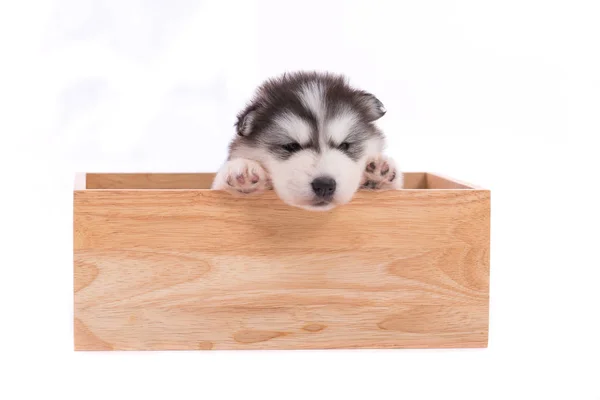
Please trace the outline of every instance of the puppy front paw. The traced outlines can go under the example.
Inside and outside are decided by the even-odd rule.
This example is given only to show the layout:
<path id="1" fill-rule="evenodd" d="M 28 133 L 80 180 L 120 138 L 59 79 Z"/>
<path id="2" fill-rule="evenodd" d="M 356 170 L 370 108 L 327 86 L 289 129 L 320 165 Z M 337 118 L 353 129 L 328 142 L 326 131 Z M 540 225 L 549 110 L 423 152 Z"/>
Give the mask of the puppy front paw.
<path id="1" fill-rule="evenodd" d="M 257 193 L 265 190 L 270 187 L 270 181 L 267 171 L 257 162 L 246 159 L 234 159 L 227 162 L 217 174 L 213 183 L 212 188 L 216 190 L 225 190 L 234 194 L 246 194 Z"/>
<path id="2" fill-rule="evenodd" d="M 378 190 L 383 190 L 398 189 L 402 188 L 403 180 L 403 176 L 400 170 L 396 168 L 394 161 L 386 156 L 380 155 L 372 158 L 367 161 L 361 182 L 361 189 Z"/>

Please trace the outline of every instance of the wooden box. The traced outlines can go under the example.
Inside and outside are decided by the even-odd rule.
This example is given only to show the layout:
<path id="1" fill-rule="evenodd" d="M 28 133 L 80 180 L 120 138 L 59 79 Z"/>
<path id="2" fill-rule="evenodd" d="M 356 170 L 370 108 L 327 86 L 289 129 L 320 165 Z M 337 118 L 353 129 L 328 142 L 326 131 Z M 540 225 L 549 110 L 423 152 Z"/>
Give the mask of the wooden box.
<path id="1" fill-rule="evenodd" d="M 257 349 L 406 348 L 460 348 L 488 346 L 488 320 L 490 223 L 490 192 L 429 173 L 407 173 L 405 179 L 406 190 L 357 193 L 352 203 L 327 212 L 311 212 L 286 206 L 271 192 L 256 197 L 240 198 L 209 189 L 214 174 L 83 174 L 74 193 L 74 328 L 75 350 Z"/>

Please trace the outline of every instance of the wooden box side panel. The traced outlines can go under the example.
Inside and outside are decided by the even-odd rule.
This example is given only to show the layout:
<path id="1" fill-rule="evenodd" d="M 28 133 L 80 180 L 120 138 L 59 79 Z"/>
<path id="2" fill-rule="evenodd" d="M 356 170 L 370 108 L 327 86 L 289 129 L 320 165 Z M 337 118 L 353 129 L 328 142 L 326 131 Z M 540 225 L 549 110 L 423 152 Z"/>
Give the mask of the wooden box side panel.
<path id="1" fill-rule="evenodd" d="M 86 188 L 89 189 L 210 189 L 215 176 L 215 173 L 88 173 L 86 176 Z"/>
<path id="2" fill-rule="evenodd" d="M 86 173 L 76 176 L 75 190 L 90 189 L 107 189 L 111 190 L 120 189 L 210 189 L 216 173 Z M 409 172 L 404 174 L 404 186 L 408 189 L 427 189 L 427 174 L 418 172 Z M 437 177 L 439 181 L 444 181 L 449 179 Z M 452 188 L 462 188 L 456 186 Z"/>
<path id="3" fill-rule="evenodd" d="M 75 322 L 75 348 L 81 350 L 242 349 L 391 348 L 483 347 L 487 345 L 489 272 L 489 191 L 407 191 L 358 194 L 352 203 L 328 213 L 313 213 L 286 207 L 271 193 L 255 199 L 237 199 L 222 193 L 210 191 L 82 191 L 75 194 L 74 238 Z"/>

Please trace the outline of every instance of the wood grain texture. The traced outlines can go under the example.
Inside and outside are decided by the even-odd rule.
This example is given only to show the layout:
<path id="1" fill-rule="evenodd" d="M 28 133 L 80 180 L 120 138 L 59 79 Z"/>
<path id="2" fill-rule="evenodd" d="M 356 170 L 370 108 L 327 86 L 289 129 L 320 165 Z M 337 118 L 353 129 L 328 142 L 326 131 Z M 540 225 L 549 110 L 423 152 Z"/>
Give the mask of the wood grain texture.
<path id="1" fill-rule="evenodd" d="M 254 349 L 401 348 L 486 347 L 488 334 L 490 192 L 485 190 L 406 190 L 375 193 L 359 192 L 352 203 L 323 214 L 287 207 L 272 192 L 243 200 L 221 192 L 206 190 L 84 190 L 75 192 L 74 229 L 75 348 L 79 350 Z"/>
<path id="2" fill-rule="evenodd" d="M 88 173 L 86 176 L 86 188 L 89 189 L 210 189 L 215 173 L 128 173 L 124 174 L 114 173 Z"/>
<path id="3" fill-rule="evenodd" d="M 87 174 L 78 174 L 75 190 L 88 189 L 210 189 L 215 173 L 130 173 L 126 174 L 110 173 L 89 173 Z M 409 189 L 468 189 L 473 187 L 446 177 L 427 173 L 415 172 L 404 173 L 404 188 Z"/>
<path id="4" fill-rule="evenodd" d="M 430 173 L 425 173 L 425 184 L 424 188 L 431 189 L 481 189 L 479 188 L 467 183 L 436 174 Z"/>

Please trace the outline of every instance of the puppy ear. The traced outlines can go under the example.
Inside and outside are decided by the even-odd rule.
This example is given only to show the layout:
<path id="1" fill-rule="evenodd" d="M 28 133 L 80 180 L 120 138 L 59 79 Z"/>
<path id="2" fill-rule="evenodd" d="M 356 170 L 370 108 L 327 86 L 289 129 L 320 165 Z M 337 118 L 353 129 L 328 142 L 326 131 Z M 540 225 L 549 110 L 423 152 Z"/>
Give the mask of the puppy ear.
<path id="1" fill-rule="evenodd" d="M 243 136 L 249 136 L 253 131 L 256 114 L 258 107 L 257 105 L 251 105 L 245 109 L 238 115 L 236 124 L 235 124 L 238 135 Z"/>
<path id="2" fill-rule="evenodd" d="M 367 114 L 367 119 L 371 122 L 377 120 L 386 114 L 386 110 L 382 102 L 369 92 L 360 91 L 359 94 L 361 103 L 363 104 Z"/>

